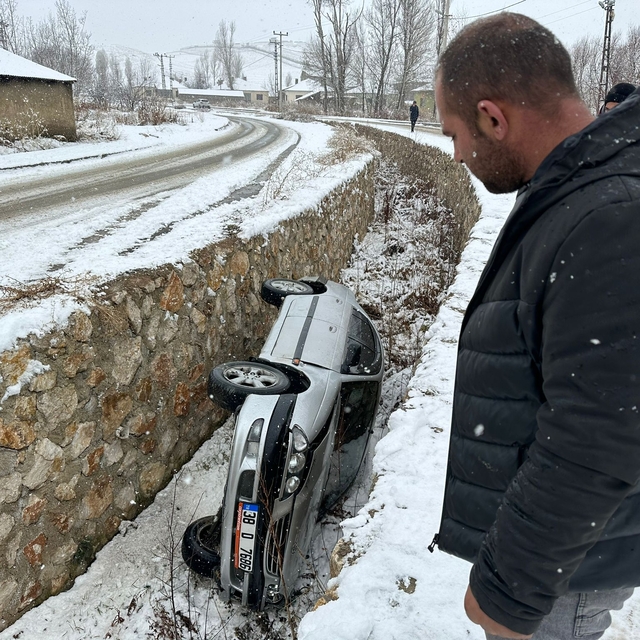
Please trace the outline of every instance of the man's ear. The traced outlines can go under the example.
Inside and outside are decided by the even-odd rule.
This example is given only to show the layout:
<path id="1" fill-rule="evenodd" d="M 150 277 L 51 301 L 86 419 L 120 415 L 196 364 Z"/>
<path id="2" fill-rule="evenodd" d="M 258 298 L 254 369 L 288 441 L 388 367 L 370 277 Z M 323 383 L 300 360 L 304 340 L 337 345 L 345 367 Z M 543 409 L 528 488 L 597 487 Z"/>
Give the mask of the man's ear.
<path id="1" fill-rule="evenodd" d="M 490 100 L 482 100 L 476 105 L 479 113 L 478 124 L 479 128 L 487 135 L 499 141 L 504 140 L 509 130 L 509 124 L 505 115 L 501 108 L 494 102 Z"/>

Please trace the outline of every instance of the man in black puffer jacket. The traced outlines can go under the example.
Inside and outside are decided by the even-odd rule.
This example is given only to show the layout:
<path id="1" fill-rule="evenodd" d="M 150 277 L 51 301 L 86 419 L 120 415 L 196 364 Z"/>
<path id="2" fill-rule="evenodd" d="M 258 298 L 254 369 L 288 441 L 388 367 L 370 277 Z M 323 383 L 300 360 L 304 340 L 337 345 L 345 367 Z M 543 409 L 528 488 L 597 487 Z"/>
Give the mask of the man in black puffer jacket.
<path id="1" fill-rule="evenodd" d="M 436 99 L 444 133 L 453 139 L 455 160 L 463 162 L 494 193 L 518 192 L 516 203 L 502 230 L 466 312 L 460 335 L 447 480 L 441 528 L 435 541 L 441 549 L 473 562 L 465 606 L 470 619 L 483 626 L 488 638 L 532 638 L 536 640 L 599 639 L 610 622 L 609 609 L 620 608 L 640 581 L 640 91 L 610 113 L 595 120 L 577 94 L 568 53 L 547 29 L 523 15 L 504 13 L 473 23 L 458 34 L 439 60 L 436 78 Z"/>

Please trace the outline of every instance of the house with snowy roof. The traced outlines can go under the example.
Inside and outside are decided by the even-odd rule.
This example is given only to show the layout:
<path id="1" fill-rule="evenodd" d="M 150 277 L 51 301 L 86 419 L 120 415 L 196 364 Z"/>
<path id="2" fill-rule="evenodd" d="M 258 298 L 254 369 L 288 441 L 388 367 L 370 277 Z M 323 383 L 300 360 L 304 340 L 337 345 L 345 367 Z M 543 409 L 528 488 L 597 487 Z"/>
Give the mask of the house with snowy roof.
<path id="1" fill-rule="evenodd" d="M 323 92 L 322 86 L 315 80 L 311 78 L 307 78 L 300 81 L 296 80 L 295 83 L 287 87 L 283 88 L 283 93 L 285 102 L 294 103 L 298 101 L 310 99 L 311 98 L 317 96 Z"/>
<path id="2" fill-rule="evenodd" d="M 73 100 L 73 88 L 74 78 L 24 58 L 4 49 L 0 49 L 0 137 L 11 141 L 25 137 L 43 136 L 64 138 L 69 141 L 75 141 L 77 136 Z"/>

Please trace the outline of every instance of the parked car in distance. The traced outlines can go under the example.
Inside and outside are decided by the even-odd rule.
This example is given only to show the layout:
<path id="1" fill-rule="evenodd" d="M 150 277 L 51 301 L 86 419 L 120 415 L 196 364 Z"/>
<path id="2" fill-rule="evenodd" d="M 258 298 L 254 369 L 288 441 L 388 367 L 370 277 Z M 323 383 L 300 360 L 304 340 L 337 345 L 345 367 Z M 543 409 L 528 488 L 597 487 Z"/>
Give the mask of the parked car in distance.
<path id="1" fill-rule="evenodd" d="M 209 110 L 210 110 L 211 106 L 208 100 L 204 99 L 199 99 L 195 101 L 194 101 L 192 105 L 194 109 Z"/>
<path id="2" fill-rule="evenodd" d="M 322 278 L 285 279 L 277 278 L 262 283 L 261 298 L 281 309 L 258 358 L 248 361 L 223 363 L 211 371 L 208 382 L 209 398 L 235 414 L 235 428 L 223 505 L 218 514 L 196 520 L 187 527 L 182 540 L 182 554 L 186 564 L 198 573 L 218 579 L 222 600 L 237 599 L 253 610 L 288 601 L 299 575 L 310 569 L 304 564 L 317 518 L 338 500 L 353 482 L 361 466 L 379 405 L 384 356 L 377 330 L 348 288 Z"/>

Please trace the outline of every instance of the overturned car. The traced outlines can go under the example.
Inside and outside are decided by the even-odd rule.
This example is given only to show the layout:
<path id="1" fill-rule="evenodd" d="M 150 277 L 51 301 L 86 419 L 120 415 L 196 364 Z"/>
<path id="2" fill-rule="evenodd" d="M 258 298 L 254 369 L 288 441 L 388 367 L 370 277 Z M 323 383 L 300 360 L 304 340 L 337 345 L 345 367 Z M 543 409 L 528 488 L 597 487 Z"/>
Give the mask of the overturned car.
<path id="1" fill-rule="evenodd" d="M 384 359 L 381 342 L 375 327 L 347 287 L 317 277 L 299 280 L 275 279 L 264 281 L 261 293 L 264 300 L 281 308 L 279 315 L 267 338 L 259 357 L 252 361 L 224 363 L 211 371 L 209 378 L 209 397 L 235 414 L 235 429 L 223 506 L 218 514 L 193 521 L 187 528 L 182 539 L 182 556 L 191 570 L 218 579 L 223 599 L 235 598 L 255 610 L 287 600 L 301 571 L 318 516 L 331 507 L 353 482 L 361 466 L 379 403 Z"/>

